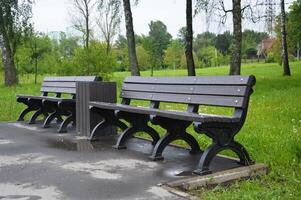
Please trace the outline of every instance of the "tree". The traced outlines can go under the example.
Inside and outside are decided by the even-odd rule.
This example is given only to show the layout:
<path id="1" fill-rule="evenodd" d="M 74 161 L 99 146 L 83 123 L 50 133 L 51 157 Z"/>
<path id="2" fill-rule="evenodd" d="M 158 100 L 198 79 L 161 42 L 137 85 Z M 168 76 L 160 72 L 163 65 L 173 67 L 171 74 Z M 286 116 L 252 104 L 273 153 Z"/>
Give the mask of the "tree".
<path id="1" fill-rule="evenodd" d="M 173 40 L 169 45 L 165 53 L 164 64 L 171 68 L 176 69 L 181 67 L 181 58 L 184 53 L 183 47 L 181 41 L 179 40 Z"/>
<path id="2" fill-rule="evenodd" d="M 222 34 L 217 35 L 215 42 L 215 45 L 216 49 L 224 55 L 227 55 L 229 53 L 232 40 L 233 39 L 231 33 L 228 31 L 227 31 Z"/>
<path id="3" fill-rule="evenodd" d="M 187 27 L 186 35 L 186 39 L 185 52 L 187 64 L 188 74 L 188 76 L 194 76 L 196 75 L 195 70 L 195 65 L 193 57 L 193 34 L 192 15 L 192 0 L 186 0 L 186 29 Z"/>
<path id="4" fill-rule="evenodd" d="M 60 56 L 63 58 L 70 58 L 75 55 L 74 54 L 75 49 L 79 47 L 79 37 L 73 36 L 67 36 L 66 33 L 62 32 L 61 31 L 60 36 L 58 43 L 58 48 L 57 46 Z"/>
<path id="5" fill-rule="evenodd" d="M 185 48 L 186 44 L 186 34 L 187 30 L 186 25 L 185 27 L 181 27 L 178 32 L 177 38 L 181 41 L 182 46 L 184 46 Z"/>
<path id="6" fill-rule="evenodd" d="M 200 49 L 197 53 L 198 60 L 202 61 L 201 62 L 201 67 L 207 67 L 218 66 L 220 63 L 220 58 L 222 58 L 222 56 L 221 54 L 217 52 L 216 48 L 213 46 L 208 46 L 208 47 Z"/>
<path id="7" fill-rule="evenodd" d="M 128 45 L 128 50 L 130 65 L 131 71 L 131 75 L 134 76 L 140 76 L 140 73 L 138 68 L 138 64 L 136 52 L 135 36 L 134 32 L 132 15 L 131 8 L 130 0 L 123 0 L 124 13 L 125 17 L 126 33 Z"/>
<path id="8" fill-rule="evenodd" d="M 90 17 L 92 13 L 95 6 L 95 4 L 94 0 L 73 0 L 73 4 L 76 11 L 76 14 L 74 14 L 73 22 L 74 26 L 74 28 L 83 34 L 83 39 L 85 47 L 86 48 L 88 49 L 91 36 L 91 32 L 92 32 L 91 28 L 91 24 Z"/>
<path id="9" fill-rule="evenodd" d="M 234 37 L 232 49 L 232 55 L 231 59 L 230 70 L 229 74 L 232 75 L 240 75 L 241 71 L 241 58 L 242 38 L 242 24 L 241 26 L 242 17 L 241 0 L 232 0 L 233 8 L 232 7 L 233 23 L 233 37 Z"/>
<path id="10" fill-rule="evenodd" d="M 242 15 L 244 14 L 245 18 L 250 19 L 254 22 L 261 17 L 254 16 L 254 8 L 261 3 L 257 2 L 259 1 L 254 1 L 256 5 L 251 5 L 251 1 L 242 1 L 247 5 L 241 6 L 241 0 L 232 0 L 232 8 L 227 8 L 228 4 L 221 0 L 197 0 L 197 4 L 198 8 L 196 9 L 205 9 L 209 7 L 212 7 L 210 12 L 216 12 L 220 17 L 220 22 L 225 24 L 227 17 L 228 13 L 232 13 L 233 31 L 233 36 L 231 61 L 229 75 L 239 75 L 241 70 L 241 63 L 242 41 Z"/>
<path id="11" fill-rule="evenodd" d="M 91 48 L 87 49 L 82 47 L 77 48 L 73 57 L 69 60 L 65 60 L 62 65 L 62 67 L 59 72 L 59 74 L 68 75 L 98 75 L 107 81 L 110 77 L 113 70 L 116 65 L 116 61 L 114 57 L 106 54 L 106 44 L 91 40 L 90 44 Z"/>
<path id="12" fill-rule="evenodd" d="M 285 1 L 283 0 L 281 0 L 281 5 L 280 3 L 281 9 L 281 16 L 280 14 L 281 22 L 281 33 L 282 55 L 282 61 L 283 71 L 284 69 L 283 75 L 288 76 L 290 76 L 291 75 L 290 70 L 288 56 L 287 44 L 286 35 L 286 20 L 285 5 Z"/>
<path id="13" fill-rule="evenodd" d="M 34 71 L 35 77 L 34 81 L 35 85 L 37 83 L 38 67 L 38 63 L 42 57 L 45 53 L 49 53 L 51 50 L 51 45 L 48 37 L 47 36 L 44 38 L 36 33 L 32 31 L 30 35 L 29 42 L 29 46 L 31 51 L 30 60 L 31 63 L 34 63 Z M 50 43 L 47 43 L 48 42 Z"/>
<path id="14" fill-rule="evenodd" d="M 5 81 L 5 85 L 10 86 L 18 83 L 18 79 L 17 72 L 15 64 L 15 56 L 17 49 L 20 44 L 22 36 L 26 33 L 29 26 L 29 21 L 31 17 L 31 10 L 32 2 L 25 0 L 20 1 L 12 0 L 2 0 L 0 7 L 0 47 L 2 51 L 2 59 L 4 70 Z"/>
<path id="15" fill-rule="evenodd" d="M 152 65 L 151 68 L 151 75 L 153 75 L 153 70 L 154 68 L 163 67 L 164 65 L 164 53 L 168 46 L 172 37 L 167 31 L 167 27 L 166 26 L 163 22 L 159 21 L 151 21 L 149 25 L 150 30 L 149 33 L 149 37 L 145 38 L 146 48 L 150 53 L 150 57 Z"/>
<path id="16" fill-rule="evenodd" d="M 296 53 L 298 60 L 300 60 L 300 56 L 301 40 L 301 0 L 298 0 L 294 2 L 293 3 L 290 7 L 290 12 L 288 13 L 287 32 L 290 37 L 287 38 L 290 42 L 296 51 Z"/>
<path id="17" fill-rule="evenodd" d="M 118 36 L 115 42 L 115 47 L 119 49 L 127 48 L 127 38 L 122 35 L 118 35 Z"/>
<path id="18" fill-rule="evenodd" d="M 150 57 L 148 53 L 144 48 L 142 45 L 137 45 L 136 49 L 138 62 L 139 64 L 139 69 L 142 70 L 147 70 L 150 66 L 151 65 L 150 62 Z"/>
<path id="19" fill-rule="evenodd" d="M 97 23 L 100 29 L 102 35 L 105 40 L 107 48 L 106 49 L 107 54 L 109 54 L 110 53 L 111 47 L 113 40 L 116 35 L 119 28 L 121 16 L 120 12 L 120 8 L 121 4 L 120 0 L 100 0 L 100 2 L 98 6 L 99 16 L 99 20 L 98 18 Z"/>
<path id="20" fill-rule="evenodd" d="M 213 46 L 215 45 L 216 35 L 214 33 L 208 32 L 203 32 L 205 33 L 198 34 L 194 40 L 194 51 L 197 52 L 199 51 L 199 49 L 208 47 L 209 46 Z"/>

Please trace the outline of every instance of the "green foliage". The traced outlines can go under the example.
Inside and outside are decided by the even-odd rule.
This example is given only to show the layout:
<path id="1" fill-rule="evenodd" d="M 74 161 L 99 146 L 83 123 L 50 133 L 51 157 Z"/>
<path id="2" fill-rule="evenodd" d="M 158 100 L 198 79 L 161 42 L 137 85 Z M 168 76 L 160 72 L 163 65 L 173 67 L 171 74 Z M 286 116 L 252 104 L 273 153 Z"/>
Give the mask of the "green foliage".
<path id="1" fill-rule="evenodd" d="M 115 59 L 111 54 L 107 55 L 106 50 L 106 45 L 102 43 L 96 41 L 92 41 L 89 49 L 81 47 L 77 48 L 74 55 L 71 59 L 62 61 L 62 66 L 59 70 L 59 74 L 66 75 L 100 75 L 103 79 L 107 80 L 112 74 L 113 69 L 116 68 L 116 64 Z"/>
<path id="2" fill-rule="evenodd" d="M 251 59 L 256 58 L 257 54 L 257 52 L 256 48 L 250 47 L 252 48 L 248 48 L 245 50 L 245 54 L 248 59 Z"/>
<path id="3" fill-rule="evenodd" d="M 194 51 L 197 52 L 202 48 L 206 48 L 210 46 L 214 46 L 216 38 L 216 35 L 214 33 L 208 32 L 203 32 L 205 33 L 198 34 L 194 40 Z"/>
<path id="4" fill-rule="evenodd" d="M 193 51 L 193 56 L 196 69 L 197 68 L 202 66 L 202 62 L 197 58 L 197 54 L 194 52 Z M 186 69 L 187 69 L 187 67 L 186 56 L 184 52 L 181 57 L 181 68 Z"/>
<path id="5" fill-rule="evenodd" d="M 127 41 L 126 37 L 122 35 L 118 35 L 118 36 L 115 42 L 115 47 L 119 49 L 122 49 L 127 48 Z M 136 36 L 135 38 L 137 38 Z"/>
<path id="6" fill-rule="evenodd" d="M 150 56 L 150 60 L 152 65 L 151 67 L 157 69 L 162 68 L 164 65 L 164 52 L 167 48 L 170 41 L 172 37 L 167 31 L 167 27 L 166 26 L 163 22 L 159 21 L 151 21 L 149 25 L 150 30 L 148 38 L 147 38 L 145 43 L 146 43 L 145 47 L 149 52 Z"/>
<path id="7" fill-rule="evenodd" d="M 179 29 L 177 37 L 179 38 L 177 38 L 181 43 L 184 48 L 186 45 L 186 34 L 187 30 L 185 25 L 184 27 L 182 27 Z"/>
<path id="8" fill-rule="evenodd" d="M 54 73 L 57 62 L 58 56 L 55 56 L 55 52 L 53 48 L 51 47 L 53 46 L 52 42 L 48 36 L 47 35 L 39 34 L 34 34 L 29 37 L 28 37 L 27 41 L 20 46 L 16 54 L 15 61 L 18 70 L 20 74 L 29 73 L 33 73 L 34 71 L 34 66 L 36 61 L 38 65 L 38 72 L 42 74 L 47 73 Z"/>
<path id="9" fill-rule="evenodd" d="M 180 40 L 173 40 L 169 45 L 165 53 L 164 64 L 170 68 L 175 69 L 177 69 L 181 67 L 181 58 L 184 53 L 184 50 L 182 44 Z"/>
<path id="10" fill-rule="evenodd" d="M 266 58 L 265 62 L 268 63 L 272 63 L 276 62 L 276 60 L 274 54 L 271 52 L 269 52 Z"/>
<path id="11" fill-rule="evenodd" d="M 293 50 L 297 50 L 297 48 L 301 48 L 301 6 L 301 0 L 297 0 L 296 2 L 295 0 L 289 8 L 289 12 L 287 16 L 288 20 L 287 25 L 287 31 L 289 44 L 293 47 Z"/>
<path id="12" fill-rule="evenodd" d="M 230 52 L 230 46 L 232 42 L 232 36 L 230 32 L 228 31 L 227 31 L 222 34 L 217 35 L 215 42 L 215 46 L 218 50 L 220 52 L 224 55 L 229 54 Z"/>
<path id="13" fill-rule="evenodd" d="M 212 46 L 208 46 L 210 47 L 200 49 L 197 53 L 197 57 L 201 62 L 201 67 L 208 67 L 217 66 L 221 65 L 224 60 L 223 59 L 223 55 L 217 51 L 217 49 Z"/>
<path id="14" fill-rule="evenodd" d="M 115 69 L 115 71 L 125 71 L 129 70 L 129 65 L 128 50 L 127 48 L 123 48 L 117 49 L 117 48 L 112 50 L 112 53 L 116 59 L 117 65 Z"/>
<path id="15" fill-rule="evenodd" d="M 256 49 L 258 45 L 262 40 L 267 38 L 269 37 L 267 33 L 265 32 L 258 32 L 251 30 L 245 30 L 243 31 L 242 48 L 242 53 L 246 55 L 247 57 L 250 56 L 245 54 L 249 53 L 246 51 L 249 49 Z"/>
<path id="16" fill-rule="evenodd" d="M 280 66 L 282 62 L 281 49 L 281 39 L 280 39 L 277 37 L 273 42 L 271 50 L 271 52 L 268 52 L 272 54 L 275 61 L 276 62 L 277 62 Z"/>
<path id="17" fill-rule="evenodd" d="M 62 58 L 70 58 L 73 56 L 74 56 L 75 49 L 79 47 L 78 42 L 79 44 L 79 37 L 71 36 L 68 37 L 65 32 L 61 32 L 60 35 L 60 37 L 56 48 L 58 49 L 59 53 Z M 56 41 L 53 41 L 54 44 L 56 44 Z"/>
<path id="18" fill-rule="evenodd" d="M 18 1 L 14 0 L 3 0 L 1 1 L 0 12 L 0 34 L 3 38 L 3 42 L 9 47 L 12 52 L 13 56 L 17 49 L 17 48 L 21 41 L 23 35 L 24 36 L 29 31 L 31 26 L 30 24 L 30 20 L 32 16 L 32 1 L 28 0 L 22 0 Z"/>
<path id="19" fill-rule="evenodd" d="M 136 48 L 137 57 L 139 66 L 140 71 L 141 70 L 145 70 L 150 69 L 150 65 L 151 66 L 149 53 L 145 50 L 143 46 L 139 45 Z"/>

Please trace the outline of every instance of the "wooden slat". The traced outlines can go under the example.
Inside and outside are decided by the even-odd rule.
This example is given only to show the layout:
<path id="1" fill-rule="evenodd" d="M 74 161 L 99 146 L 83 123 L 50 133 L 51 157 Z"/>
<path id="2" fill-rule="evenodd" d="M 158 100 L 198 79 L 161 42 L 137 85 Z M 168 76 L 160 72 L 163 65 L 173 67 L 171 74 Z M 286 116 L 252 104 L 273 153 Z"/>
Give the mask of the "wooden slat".
<path id="1" fill-rule="evenodd" d="M 60 77 L 46 77 L 45 76 L 44 81 L 53 82 L 60 82 L 62 81 L 69 82 L 86 81 L 94 81 L 98 79 L 100 77 L 94 76 L 62 76 Z"/>
<path id="2" fill-rule="evenodd" d="M 62 88 L 54 87 L 42 87 L 41 90 L 41 92 L 49 92 L 60 93 L 75 94 L 76 92 L 76 88 L 64 88 L 60 87 Z"/>
<path id="3" fill-rule="evenodd" d="M 237 96 L 246 96 L 247 86 L 220 86 L 198 85 L 169 85 L 147 84 L 138 84 L 124 83 L 122 89 L 125 91 L 130 91 L 149 92 L 168 93 L 189 94 L 211 95 Z"/>
<path id="4" fill-rule="evenodd" d="M 205 76 L 199 77 L 201 76 L 189 77 L 146 77 L 130 76 L 132 77 L 127 77 L 124 82 L 127 83 L 136 83 L 157 84 L 173 84 L 188 85 L 192 84 L 209 85 L 245 85 L 254 84 L 255 82 L 255 77 L 253 76 Z"/>
<path id="5" fill-rule="evenodd" d="M 42 85 L 41 92 L 61 93 L 74 94 L 76 93 L 76 82 L 89 82 L 101 80 L 101 78 L 97 76 L 63 76 L 61 77 L 45 77 L 43 82 Z"/>
<path id="6" fill-rule="evenodd" d="M 65 82 L 43 82 L 42 86 L 45 87 L 62 87 L 75 88 L 76 86 L 76 82 L 67 82 L 63 81 Z"/>
<path id="7" fill-rule="evenodd" d="M 122 91 L 121 93 L 121 97 L 126 98 L 132 99 L 149 100 L 164 102 L 169 102 L 180 103 L 189 104 L 210 105 L 218 106 L 231 107 L 235 107 L 240 108 L 245 106 L 244 97 L 238 97 L 220 96 L 198 95 L 175 94 L 165 93 L 158 93 L 140 92 L 126 91 Z"/>

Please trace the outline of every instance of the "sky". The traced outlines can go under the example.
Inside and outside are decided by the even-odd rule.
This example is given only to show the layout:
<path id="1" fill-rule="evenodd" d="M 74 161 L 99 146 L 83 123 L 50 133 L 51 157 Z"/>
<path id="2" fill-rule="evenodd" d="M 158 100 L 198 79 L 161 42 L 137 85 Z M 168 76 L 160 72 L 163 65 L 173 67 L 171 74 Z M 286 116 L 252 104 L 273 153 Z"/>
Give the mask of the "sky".
<path id="1" fill-rule="evenodd" d="M 132 6 L 134 29 L 135 33 L 140 34 L 147 34 L 149 30 L 148 24 L 149 24 L 151 20 L 159 20 L 166 24 L 168 32 L 174 37 L 176 37 L 180 28 L 186 25 L 185 24 L 186 0 L 140 0 L 139 4 L 135 6 Z M 33 20 L 36 30 L 47 33 L 55 31 L 63 31 L 72 32 L 72 19 L 71 21 L 72 0 L 36 0 L 33 9 Z M 207 30 L 218 34 L 222 33 L 226 30 L 232 30 L 231 19 L 232 18 L 229 14 L 227 24 L 222 24 L 213 19 L 214 17 L 209 18 L 209 23 L 206 23 L 206 18 L 205 14 L 200 14 L 194 17 L 194 22 L 193 26 L 195 34 L 201 33 Z M 253 29 L 257 31 L 265 31 L 265 27 L 263 23 L 252 24 L 252 22 L 244 20 L 243 28 Z M 122 19 L 120 30 L 121 34 L 125 35 L 125 26 Z M 230 1 L 225 0 L 226 4 L 230 4 Z"/>

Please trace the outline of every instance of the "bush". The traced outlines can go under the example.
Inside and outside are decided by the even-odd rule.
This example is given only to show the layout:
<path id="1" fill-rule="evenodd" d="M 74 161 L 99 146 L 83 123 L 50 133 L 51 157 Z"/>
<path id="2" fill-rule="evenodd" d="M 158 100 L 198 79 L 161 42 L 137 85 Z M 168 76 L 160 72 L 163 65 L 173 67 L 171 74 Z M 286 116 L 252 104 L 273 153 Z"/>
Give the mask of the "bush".
<path id="1" fill-rule="evenodd" d="M 116 68 L 117 64 L 116 65 L 116 60 L 112 54 L 106 55 L 106 48 L 104 44 L 95 41 L 91 43 L 89 49 L 86 49 L 81 47 L 76 49 L 75 53 L 73 58 L 69 60 L 66 59 L 62 61 L 62 65 L 59 71 L 60 74 L 69 75 L 98 75 L 105 79 L 109 79 L 112 74 L 112 71 Z"/>
<path id="2" fill-rule="evenodd" d="M 276 60 L 273 53 L 272 52 L 268 53 L 268 54 L 265 61 L 267 63 L 272 63 L 276 62 Z"/>

